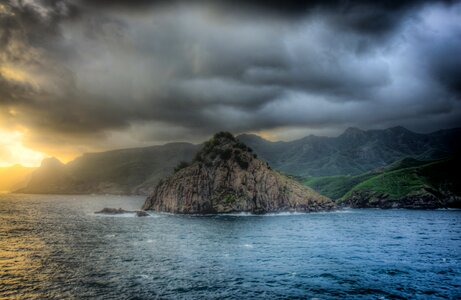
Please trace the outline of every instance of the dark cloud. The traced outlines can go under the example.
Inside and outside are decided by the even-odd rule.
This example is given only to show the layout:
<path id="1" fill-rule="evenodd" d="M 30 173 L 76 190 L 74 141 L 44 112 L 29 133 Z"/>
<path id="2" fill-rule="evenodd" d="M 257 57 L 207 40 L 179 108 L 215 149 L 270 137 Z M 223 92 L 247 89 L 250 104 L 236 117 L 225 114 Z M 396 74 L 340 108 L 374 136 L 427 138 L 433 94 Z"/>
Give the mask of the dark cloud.
<path id="1" fill-rule="evenodd" d="M 398 1 L 380 0 L 376 1 L 370 0 L 316 0 L 304 1 L 298 0 L 286 1 L 272 0 L 274 1 L 260 0 L 182 0 L 135 0 L 131 1 L 125 0 L 83 0 L 83 3 L 94 7 L 105 8 L 114 8 L 130 10 L 140 10 L 153 7 L 174 7 L 185 3 L 190 4 L 197 4 L 220 9 L 226 14 L 243 14 L 245 15 L 263 17 L 301 18 L 316 12 L 331 13 L 331 21 L 334 22 L 339 29 L 350 30 L 372 35 L 382 35 L 393 29 L 405 15 L 407 11 L 431 2 L 428 0 L 402 0 Z M 450 4 L 454 2 L 450 0 L 438 1 L 441 3 Z"/>
<path id="2" fill-rule="evenodd" d="M 452 92 L 454 97 L 461 101 L 461 59 L 459 59 L 459 52 L 461 49 L 461 40 L 459 39 L 452 42 L 448 44 L 454 44 L 443 49 L 439 49 L 439 53 L 433 53 L 437 57 L 431 57 L 430 71 L 431 71 L 435 79 L 439 81 L 441 85 L 445 86 L 448 90 Z"/>
<path id="3" fill-rule="evenodd" d="M 326 128 L 334 132 L 351 125 L 362 127 L 382 127 L 401 125 L 424 131 L 461 125 L 460 82 L 461 27 L 458 23 L 461 6 L 457 3 L 408 1 L 162 1 L 9 1 L 0 11 L 0 110 L 9 123 L 29 128 L 29 144 L 77 145 L 107 142 L 110 147 L 188 139 L 199 140 L 215 131 L 228 130 L 235 132 L 270 130 L 306 132 L 310 129 Z"/>

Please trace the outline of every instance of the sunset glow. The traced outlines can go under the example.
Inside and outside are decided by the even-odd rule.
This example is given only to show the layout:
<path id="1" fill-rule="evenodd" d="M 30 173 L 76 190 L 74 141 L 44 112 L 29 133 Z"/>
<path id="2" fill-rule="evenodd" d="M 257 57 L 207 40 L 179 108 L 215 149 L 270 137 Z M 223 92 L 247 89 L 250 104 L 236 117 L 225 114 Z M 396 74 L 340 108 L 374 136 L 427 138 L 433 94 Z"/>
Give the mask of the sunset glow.
<path id="1" fill-rule="evenodd" d="M 46 156 L 45 154 L 33 150 L 24 146 L 22 142 L 23 133 L 18 131 L 6 132 L 8 131 L 0 131 L 0 167 L 4 167 L 13 165 L 18 164 L 29 167 L 35 167 L 39 166 L 41 162 Z"/>

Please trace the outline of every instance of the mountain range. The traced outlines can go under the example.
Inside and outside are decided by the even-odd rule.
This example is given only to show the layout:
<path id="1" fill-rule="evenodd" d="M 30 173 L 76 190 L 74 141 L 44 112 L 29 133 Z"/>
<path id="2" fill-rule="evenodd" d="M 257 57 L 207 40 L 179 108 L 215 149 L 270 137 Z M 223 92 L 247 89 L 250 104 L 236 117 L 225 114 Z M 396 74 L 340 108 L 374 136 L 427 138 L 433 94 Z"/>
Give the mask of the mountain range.
<path id="1" fill-rule="evenodd" d="M 105 152 L 85 154 L 66 164 L 62 163 L 55 158 L 49 158 L 44 160 L 39 168 L 32 173 L 28 184 L 17 192 L 24 193 L 57 194 L 139 194 L 147 195 L 151 192 L 160 179 L 170 174 L 180 161 L 191 161 L 200 146 L 188 143 L 171 143 L 167 145 L 117 150 Z"/>
<path id="2" fill-rule="evenodd" d="M 381 168 L 406 157 L 410 157 L 424 161 L 446 158 L 460 151 L 461 129 L 442 130 L 427 134 L 416 133 L 402 127 L 396 127 L 388 129 L 366 131 L 351 127 L 337 137 L 324 137 L 311 135 L 301 139 L 287 142 L 272 142 L 255 135 L 243 134 L 237 138 L 253 149 L 260 159 L 267 161 L 274 169 L 287 174 L 305 178 L 315 176 L 355 176 Z M 27 184 L 16 192 L 27 193 L 76 194 L 150 194 L 160 180 L 173 172 L 174 168 L 182 161 L 191 162 L 201 146 L 188 143 L 173 143 L 165 145 L 85 154 L 64 165 L 55 158 L 47 159 L 31 174 Z"/>
<path id="3" fill-rule="evenodd" d="M 461 128 L 442 130 L 427 134 L 415 133 L 403 127 L 395 127 L 383 130 L 370 130 L 366 131 L 355 128 L 349 128 L 343 133 L 337 137 L 323 137 L 311 135 L 294 141 L 284 142 L 274 142 L 268 141 L 256 135 L 240 135 L 239 139 L 254 149 L 257 154 L 274 168 L 285 173 L 304 177 L 311 176 L 358 175 L 374 169 L 383 167 L 405 157 L 411 157 L 426 161 L 444 158 L 460 150 L 461 146 Z"/>

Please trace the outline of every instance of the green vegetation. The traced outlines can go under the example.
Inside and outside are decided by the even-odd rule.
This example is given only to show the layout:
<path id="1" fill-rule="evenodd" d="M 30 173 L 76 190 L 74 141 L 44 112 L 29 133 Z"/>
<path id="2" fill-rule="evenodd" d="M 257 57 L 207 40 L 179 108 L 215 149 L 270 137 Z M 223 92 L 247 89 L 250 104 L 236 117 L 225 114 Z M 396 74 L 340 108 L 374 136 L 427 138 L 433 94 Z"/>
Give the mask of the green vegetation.
<path id="1" fill-rule="evenodd" d="M 420 166 L 425 165 L 432 162 L 425 160 L 419 160 L 414 158 L 408 157 L 397 161 L 385 167 L 383 170 L 390 171 L 407 168 Z"/>
<path id="2" fill-rule="evenodd" d="M 185 161 L 181 161 L 174 169 L 174 173 L 175 173 L 181 170 L 182 169 L 186 168 L 186 167 L 190 166 L 190 163 L 189 163 Z"/>
<path id="3" fill-rule="evenodd" d="M 253 149 L 249 147 L 243 143 L 241 142 L 237 142 L 235 146 L 235 147 L 243 150 L 244 151 L 253 152 Z"/>
<path id="4" fill-rule="evenodd" d="M 205 157 L 209 156 L 211 159 L 215 159 L 218 155 L 220 158 L 225 160 L 230 159 L 232 153 L 227 153 L 226 150 L 223 150 L 216 146 L 220 143 L 219 140 L 226 139 L 235 142 L 236 140 L 232 134 L 228 132 L 218 132 L 210 139 L 204 143 L 202 148 L 195 156 L 193 161 L 201 162 L 205 161 Z"/>
<path id="5" fill-rule="evenodd" d="M 452 157 L 452 158 L 430 162 L 419 161 L 419 160 L 406 158 L 396 162 L 378 171 L 357 176 L 310 177 L 301 181 L 306 185 L 331 198 L 341 202 L 347 201 L 353 194 L 368 195 L 370 199 L 381 198 L 387 201 L 396 201 L 412 195 L 431 195 L 437 198 L 446 200 L 452 196 L 461 196 L 461 178 L 458 174 L 461 163 L 460 157 Z"/>
<path id="6" fill-rule="evenodd" d="M 226 194 L 223 198 L 224 202 L 227 204 L 232 204 L 236 202 L 237 198 L 237 196 L 233 194 Z"/>
<path id="7" fill-rule="evenodd" d="M 232 150 L 230 149 L 226 149 L 221 152 L 220 153 L 220 158 L 223 160 L 227 160 L 231 158 L 232 154 Z"/>
<path id="8" fill-rule="evenodd" d="M 241 169 L 245 170 L 248 169 L 249 165 L 248 161 L 247 161 L 242 157 L 241 152 L 236 152 L 235 155 L 235 159 L 238 164 L 239 165 Z"/>
<path id="9" fill-rule="evenodd" d="M 244 170 L 248 169 L 249 163 L 245 157 L 243 153 L 246 152 L 252 152 L 253 150 L 249 147 L 247 147 L 244 143 L 237 141 L 231 133 L 227 132 L 221 132 L 214 135 L 211 139 L 204 143 L 202 150 L 197 154 L 194 160 L 195 161 L 203 162 L 207 165 L 211 166 L 212 162 L 211 161 L 218 157 L 223 161 L 226 161 L 232 158 L 234 158 L 238 165 Z M 222 147 L 222 140 L 226 141 L 226 140 L 231 142 L 231 147 L 225 148 Z M 251 155 L 256 158 L 256 153 Z"/>
<path id="10" fill-rule="evenodd" d="M 371 178 L 357 185 L 349 192 L 345 194 L 343 198 L 347 198 L 353 191 L 368 191 L 382 193 L 389 196 L 390 199 L 398 199 L 412 193 L 423 192 L 430 192 L 434 194 L 449 194 L 461 196 L 461 178 L 459 175 L 459 169 L 461 165 L 461 157 L 453 157 L 448 159 L 433 162 L 418 166 L 399 169 L 392 171 L 383 173 L 377 176 Z"/>
<path id="11" fill-rule="evenodd" d="M 367 173 L 362 175 L 356 176 L 336 176 L 314 177 L 310 177 L 301 181 L 303 184 L 312 188 L 322 194 L 332 199 L 339 199 L 355 186 L 363 181 L 376 175 L 375 173 Z"/>
<path id="12" fill-rule="evenodd" d="M 230 132 L 222 131 L 217 133 L 213 136 L 212 140 L 223 139 L 228 139 L 232 141 L 236 141 L 235 137 Z"/>
<path id="13" fill-rule="evenodd" d="M 390 199 L 394 199 L 396 200 L 416 191 L 419 191 L 428 185 L 426 178 L 419 175 L 417 167 L 406 168 L 406 169 L 387 172 L 373 177 L 360 183 L 354 187 L 343 196 L 343 198 L 348 198 L 352 192 L 359 190 L 383 194 L 388 196 Z"/>

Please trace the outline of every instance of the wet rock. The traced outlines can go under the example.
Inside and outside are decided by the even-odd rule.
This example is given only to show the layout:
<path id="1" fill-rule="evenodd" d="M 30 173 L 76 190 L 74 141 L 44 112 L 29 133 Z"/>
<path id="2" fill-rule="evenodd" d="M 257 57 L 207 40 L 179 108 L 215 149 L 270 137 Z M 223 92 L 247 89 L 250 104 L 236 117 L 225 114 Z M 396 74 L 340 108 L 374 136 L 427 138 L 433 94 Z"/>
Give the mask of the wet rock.
<path id="1" fill-rule="evenodd" d="M 146 212 L 142 210 L 138 210 L 137 212 L 136 210 L 136 216 L 139 217 L 146 217 L 150 215 Z"/>
<path id="2" fill-rule="evenodd" d="M 95 212 L 95 214 L 102 214 L 113 215 L 130 213 L 134 213 L 139 217 L 145 217 L 150 215 L 147 212 L 140 210 L 133 211 L 125 210 L 121 208 L 104 208 L 100 211 Z"/>
<path id="3" fill-rule="evenodd" d="M 100 211 L 95 212 L 95 214 L 113 214 L 111 215 L 120 214 L 129 213 L 133 211 L 128 211 L 121 208 L 104 208 Z"/>

